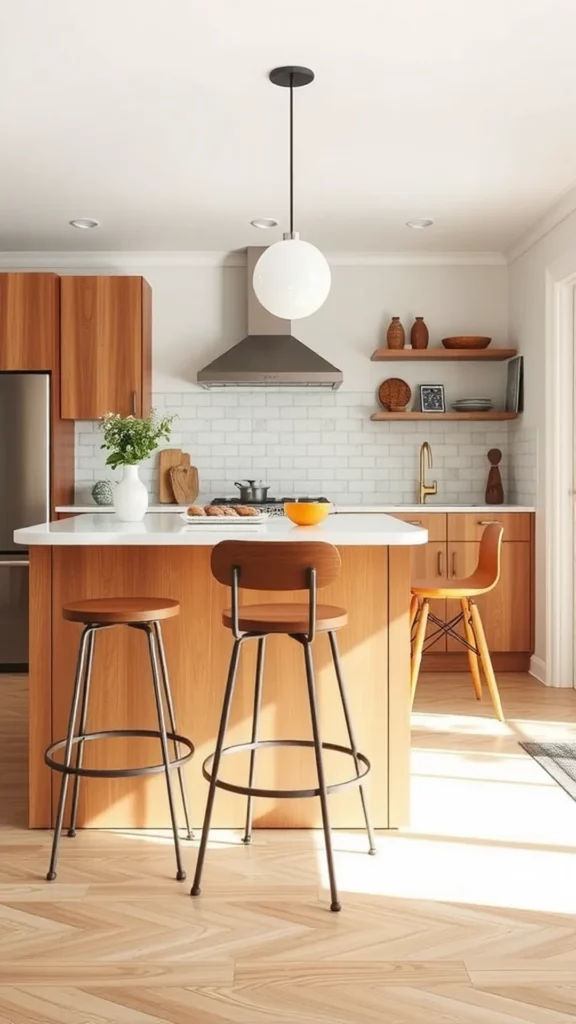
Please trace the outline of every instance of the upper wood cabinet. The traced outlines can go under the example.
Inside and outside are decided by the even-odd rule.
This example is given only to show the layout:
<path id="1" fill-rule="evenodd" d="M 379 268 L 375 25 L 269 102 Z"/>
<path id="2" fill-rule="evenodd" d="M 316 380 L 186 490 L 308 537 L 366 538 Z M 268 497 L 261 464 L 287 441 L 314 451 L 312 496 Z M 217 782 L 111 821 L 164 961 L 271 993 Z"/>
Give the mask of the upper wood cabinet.
<path id="1" fill-rule="evenodd" d="M 29 371 L 55 370 L 57 366 L 58 340 L 59 277 L 50 273 L 2 273 L 0 277 L 0 370 Z"/>
<path id="2" fill-rule="evenodd" d="M 146 416 L 151 409 L 151 289 L 145 278 L 122 276 L 73 276 L 61 278 L 61 365 L 62 369 L 61 414 L 63 419 L 84 420 L 98 419 L 110 411 L 126 415 Z"/>

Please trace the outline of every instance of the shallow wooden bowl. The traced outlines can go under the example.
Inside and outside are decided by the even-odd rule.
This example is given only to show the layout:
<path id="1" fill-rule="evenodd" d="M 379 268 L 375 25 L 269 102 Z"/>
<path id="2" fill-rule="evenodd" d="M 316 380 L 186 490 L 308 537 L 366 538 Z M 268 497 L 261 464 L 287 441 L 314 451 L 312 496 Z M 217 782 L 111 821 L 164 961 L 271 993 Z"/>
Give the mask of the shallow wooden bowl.
<path id="1" fill-rule="evenodd" d="M 443 339 L 441 344 L 447 349 L 484 349 L 488 347 L 492 340 L 490 337 L 476 336 L 457 336 Z"/>

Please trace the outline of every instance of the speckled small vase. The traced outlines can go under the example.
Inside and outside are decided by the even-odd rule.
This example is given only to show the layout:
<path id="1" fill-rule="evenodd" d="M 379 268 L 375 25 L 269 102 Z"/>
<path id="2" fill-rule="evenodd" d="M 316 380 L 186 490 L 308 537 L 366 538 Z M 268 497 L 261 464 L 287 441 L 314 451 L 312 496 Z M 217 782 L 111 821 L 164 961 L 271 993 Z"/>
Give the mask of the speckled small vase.
<path id="1" fill-rule="evenodd" d="M 109 506 L 113 505 L 114 487 L 113 482 L 106 480 L 100 480 L 95 483 L 91 490 L 91 494 L 96 504 L 102 506 Z"/>
<path id="2" fill-rule="evenodd" d="M 389 349 L 403 349 L 405 346 L 405 331 L 399 317 L 393 317 L 387 331 L 387 345 Z"/>

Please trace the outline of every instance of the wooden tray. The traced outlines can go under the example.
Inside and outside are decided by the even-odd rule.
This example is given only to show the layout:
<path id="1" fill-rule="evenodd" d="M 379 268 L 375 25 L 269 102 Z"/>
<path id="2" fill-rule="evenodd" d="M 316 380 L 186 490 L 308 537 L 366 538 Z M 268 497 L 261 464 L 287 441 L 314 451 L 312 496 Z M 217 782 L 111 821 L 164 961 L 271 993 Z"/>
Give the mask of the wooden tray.
<path id="1" fill-rule="evenodd" d="M 389 378 L 382 383 L 378 390 L 378 399 L 383 407 L 390 411 L 399 412 L 404 411 L 409 403 L 412 395 L 411 389 L 406 382 L 398 378 Z"/>
<path id="2" fill-rule="evenodd" d="M 471 350 L 486 349 L 490 344 L 492 339 L 490 337 L 474 336 L 457 336 L 443 339 L 441 344 L 447 349 L 464 349 Z"/>

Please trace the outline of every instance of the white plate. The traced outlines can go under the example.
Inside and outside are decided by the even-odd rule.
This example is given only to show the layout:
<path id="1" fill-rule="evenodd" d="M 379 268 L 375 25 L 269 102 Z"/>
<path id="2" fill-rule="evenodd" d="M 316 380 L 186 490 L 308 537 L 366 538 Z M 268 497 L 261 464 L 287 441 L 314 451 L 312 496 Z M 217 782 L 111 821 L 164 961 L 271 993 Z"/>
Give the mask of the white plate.
<path id="1" fill-rule="evenodd" d="M 216 526 L 255 526 L 260 525 L 268 521 L 269 517 L 268 513 L 260 513 L 255 516 L 242 516 L 238 515 L 234 516 L 189 516 L 186 512 L 182 512 L 178 515 L 184 522 L 190 525 Z"/>

